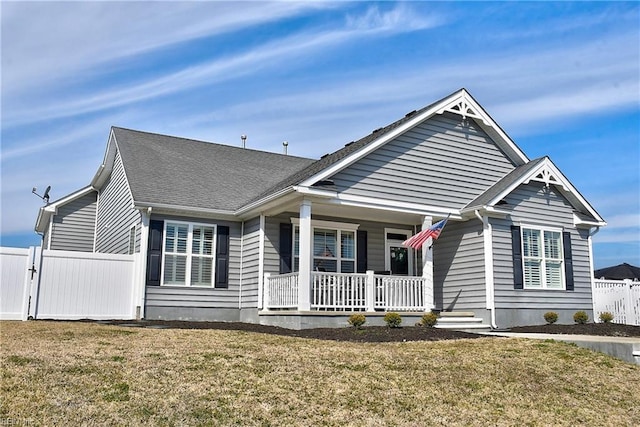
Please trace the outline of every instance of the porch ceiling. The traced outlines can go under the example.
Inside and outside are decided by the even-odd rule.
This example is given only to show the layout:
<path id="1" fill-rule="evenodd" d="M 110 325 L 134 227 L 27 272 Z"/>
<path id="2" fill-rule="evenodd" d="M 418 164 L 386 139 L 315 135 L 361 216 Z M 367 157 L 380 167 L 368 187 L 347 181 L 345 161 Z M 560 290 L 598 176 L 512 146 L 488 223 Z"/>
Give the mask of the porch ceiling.
<path id="1" fill-rule="evenodd" d="M 363 220 L 379 222 L 386 222 L 396 224 L 416 225 L 422 223 L 422 215 L 396 211 L 391 209 L 362 207 L 337 204 L 322 198 L 312 198 L 312 208 L 311 206 L 312 217 L 322 216 L 358 220 Z M 275 215 L 284 212 L 298 212 L 302 197 L 283 203 L 264 213 L 270 215 Z"/>
<path id="2" fill-rule="evenodd" d="M 321 216 L 329 216 L 343 218 L 348 218 L 358 220 L 364 220 L 380 222 L 387 222 L 397 224 L 402 224 L 413 225 L 422 223 L 422 216 L 420 215 L 401 212 L 383 209 L 379 209 L 329 204 L 318 202 L 312 205 L 312 216 L 316 215 Z"/>

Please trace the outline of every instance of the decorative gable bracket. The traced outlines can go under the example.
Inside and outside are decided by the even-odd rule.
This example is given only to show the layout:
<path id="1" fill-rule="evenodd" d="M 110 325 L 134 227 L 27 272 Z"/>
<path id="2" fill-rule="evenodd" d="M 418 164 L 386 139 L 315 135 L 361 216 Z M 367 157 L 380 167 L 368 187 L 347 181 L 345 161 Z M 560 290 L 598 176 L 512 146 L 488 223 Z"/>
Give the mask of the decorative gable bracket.
<path id="1" fill-rule="evenodd" d="M 480 112 L 479 108 L 476 107 L 473 102 L 463 95 L 462 97 L 454 99 L 453 101 L 445 105 L 437 111 L 437 114 L 442 114 L 445 112 L 449 112 L 454 114 L 461 115 L 464 121 L 468 117 L 481 120 L 487 126 L 491 127 L 492 125 L 491 121 L 486 116 Z"/>
<path id="2" fill-rule="evenodd" d="M 546 162 L 541 169 L 524 182 L 527 184 L 531 181 L 543 182 L 548 189 L 551 184 L 561 187 L 565 190 L 567 189 L 562 179 L 560 179 L 550 167 Z"/>

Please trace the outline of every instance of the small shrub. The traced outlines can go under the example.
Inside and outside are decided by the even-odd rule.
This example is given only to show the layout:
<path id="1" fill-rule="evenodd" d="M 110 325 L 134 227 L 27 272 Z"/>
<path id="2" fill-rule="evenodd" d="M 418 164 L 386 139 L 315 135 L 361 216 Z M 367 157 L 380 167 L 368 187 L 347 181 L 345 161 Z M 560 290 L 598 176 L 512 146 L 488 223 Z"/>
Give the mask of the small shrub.
<path id="1" fill-rule="evenodd" d="M 549 311 L 551 312 L 546 312 L 543 316 L 547 324 L 552 324 L 558 321 L 558 313 Z"/>
<path id="2" fill-rule="evenodd" d="M 348 318 L 348 323 L 355 328 L 358 329 L 366 322 L 366 318 L 364 314 L 353 314 Z"/>
<path id="3" fill-rule="evenodd" d="M 573 318 L 575 323 L 580 324 L 584 324 L 588 322 L 589 318 L 586 312 L 584 311 L 578 311 L 574 314 Z"/>
<path id="4" fill-rule="evenodd" d="M 604 323 L 610 323 L 613 321 L 614 317 L 615 316 L 611 313 L 609 312 L 601 312 L 599 316 L 600 321 Z"/>
<path id="5" fill-rule="evenodd" d="M 397 313 L 393 312 L 389 312 L 384 315 L 384 320 L 388 327 L 393 328 L 399 328 L 402 321 L 401 315 Z"/>
<path id="6" fill-rule="evenodd" d="M 437 324 L 438 318 L 437 314 L 431 312 L 423 315 L 421 321 L 421 325 L 428 327 L 433 327 Z"/>

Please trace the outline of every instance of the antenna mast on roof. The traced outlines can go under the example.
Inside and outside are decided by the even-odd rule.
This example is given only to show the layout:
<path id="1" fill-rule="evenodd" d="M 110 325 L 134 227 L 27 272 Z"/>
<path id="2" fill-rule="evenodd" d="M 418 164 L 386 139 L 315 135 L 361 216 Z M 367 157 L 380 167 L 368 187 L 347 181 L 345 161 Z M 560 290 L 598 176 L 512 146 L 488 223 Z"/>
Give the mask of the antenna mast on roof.
<path id="1" fill-rule="evenodd" d="M 247 135 L 243 134 L 241 136 L 242 144 L 242 148 L 246 148 L 246 145 Z"/>
<path id="2" fill-rule="evenodd" d="M 284 155 L 287 155 L 288 142 L 287 141 L 283 141 L 283 143 Z"/>
<path id="3" fill-rule="evenodd" d="M 32 188 L 32 193 L 34 194 L 43 200 L 45 204 L 49 204 L 50 195 L 49 195 L 51 188 L 51 186 L 48 186 L 42 196 L 37 193 L 37 188 L 35 187 Z"/>

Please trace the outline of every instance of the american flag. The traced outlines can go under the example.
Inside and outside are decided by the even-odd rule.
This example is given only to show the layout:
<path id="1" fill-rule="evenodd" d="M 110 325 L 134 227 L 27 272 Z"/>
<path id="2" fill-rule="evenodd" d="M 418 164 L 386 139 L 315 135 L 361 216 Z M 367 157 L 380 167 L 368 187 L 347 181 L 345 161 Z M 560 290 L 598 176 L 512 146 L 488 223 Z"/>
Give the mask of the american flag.
<path id="1" fill-rule="evenodd" d="M 428 228 L 420 232 L 403 242 L 403 246 L 410 247 L 416 250 L 421 249 L 424 243 L 431 237 L 435 240 L 439 237 L 449 217 L 447 217 Z"/>

